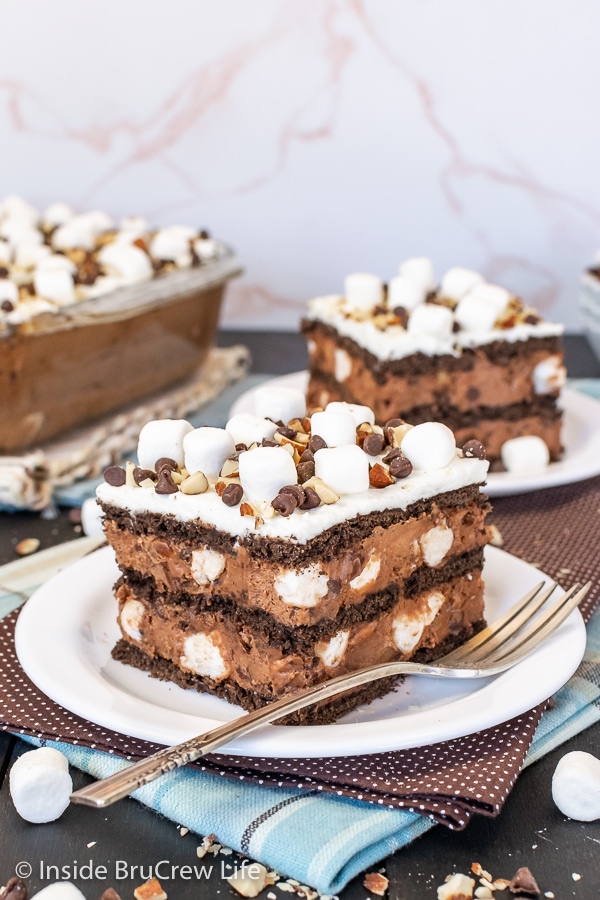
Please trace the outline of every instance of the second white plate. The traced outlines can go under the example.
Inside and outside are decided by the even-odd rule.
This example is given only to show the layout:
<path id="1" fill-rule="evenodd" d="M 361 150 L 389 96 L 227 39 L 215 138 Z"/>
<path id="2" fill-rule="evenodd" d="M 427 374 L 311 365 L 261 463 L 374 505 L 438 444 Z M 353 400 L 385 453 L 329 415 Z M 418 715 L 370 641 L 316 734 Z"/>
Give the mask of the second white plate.
<path id="1" fill-rule="evenodd" d="M 519 475 L 507 472 L 490 472 L 484 491 L 490 496 L 512 495 L 579 481 L 600 474 L 600 402 L 573 389 L 565 388 L 562 392 L 560 401 L 564 414 L 563 432 L 562 437 L 565 451 L 563 460 L 551 464 L 540 473 Z M 245 412 L 254 412 L 254 396 L 257 388 L 267 384 L 294 387 L 306 392 L 308 381 L 308 372 L 301 371 L 271 379 L 243 393 L 232 406 L 230 415 Z"/>
<path id="2" fill-rule="evenodd" d="M 179 743 L 242 714 L 242 710 L 216 698 L 154 679 L 142 672 L 113 660 L 110 653 L 119 636 L 112 586 L 119 575 L 111 548 L 103 548 L 60 572 L 39 588 L 25 604 L 17 622 L 16 648 L 20 663 L 31 680 L 50 698 L 72 712 L 99 725 L 134 737 L 168 745 Z M 266 726 L 225 746 L 219 752 L 264 757 L 329 757 L 392 751 L 453 739 L 501 723 L 544 701 L 568 680 L 579 664 L 585 648 L 585 629 L 580 613 L 576 610 L 554 635 L 520 664 L 496 677 L 478 680 L 446 680 L 411 676 L 390 693 L 371 704 L 360 707 L 330 726 Z M 496 548 L 486 549 L 486 615 L 491 622 L 544 577 L 536 568 Z"/>

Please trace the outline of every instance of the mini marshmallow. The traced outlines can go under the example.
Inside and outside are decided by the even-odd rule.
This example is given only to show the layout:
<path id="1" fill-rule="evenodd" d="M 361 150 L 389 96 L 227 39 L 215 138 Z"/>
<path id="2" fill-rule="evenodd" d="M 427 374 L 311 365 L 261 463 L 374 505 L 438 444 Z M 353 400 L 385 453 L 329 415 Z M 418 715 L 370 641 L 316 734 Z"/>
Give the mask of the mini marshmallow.
<path id="1" fill-rule="evenodd" d="M 311 426 L 312 434 L 320 436 L 324 440 L 328 447 L 337 447 L 356 444 L 356 424 L 354 416 L 350 411 L 334 411 L 328 410 L 321 412 L 315 412 L 311 418 Z"/>
<path id="2" fill-rule="evenodd" d="M 255 413 L 258 417 L 271 419 L 276 422 L 280 421 L 286 424 L 294 418 L 303 418 L 306 414 L 306 404 L 304 392 L 295 388 L 280 386 L 265 386 L 257 389 L 255 393 Z"/>
<path id="3" fill-rule="evenodd" d="M 73 208 L 69 204 L 62 202 L 56 202 L 47 207 L 43 215 L 42 220 L 44 225 L 49 228 L 54 228 L 63 225 L 75 215 Z"/>
<path id="4" fill-rule="evenodd" d="M 272 439 L 276 429 L 276 424 L 264 418 L 247 413 L 239 413 L 230 418 L 226 425 L 226 429 L 230 434 L 233 439 L 235 445 L 242 443 L 249 447 L 252 443 L 261 443 L 263 439 L 270 440 Z"/>
<path id="5" fill-rule="evenodd" d="M 530 474 L 542 471 L 549 465 L 550 457 L 548 446 L 541 437 L 533 435 L 524 435 L 505 441 L 501 448 L 501 458 L 506 470 L 514 474 Z"/>
<path id="6" fill-rule="evenodd" d="M 61 305 L 67 305 L 75 302 L 75 290 L 73 278 L 69 272 L 63 269 L 49 269 L 39 268 L 35 271 L 34 278 L 34 287 L 37 295 L 48 300 L 51 300 Z"/>
<path id="7" fill-rule="evenodd" d="M 39 213 L 37 209 L 18 195 L 9 195 L 0 202 L 0 219 L 7 218 L 19 218 L 30 223 L 30 225 L 35 226 L 39 219 Z"/>
<path id="8" fill-rule="evenodd" d="M 472 292 L 463 297 L 458 303 L 455 312 L 455 316 L 456 320 L 462 329 L 466 331 L 477 333 L 487 332 L 492 330 L 498 317 L 498 313 L 496 307 L 492 304 L 480 299 Z"/>
<path id="9" fill-rule="evenodd" d="M 383 291 L 381 279 L 375 275 L 367 273 L 356 273 L 346 276 L 344 284 L 344 289 L 346 304 L 352 308 L 363 309 L 370 309 L 378 304 L 382 303 Z"/>
<path id="10" fill-rule="evenodd" d="M 118 242 L 106 245 L 98 252 L 98 261 L 109 274 L 124 278 L 129 282 L 135 282 L 150 278 L 153 273 L 152 264 L 147 254 L 141 249 L 131 244 Z"/>
<path id="11" fill-rule="evenodd" d="M 193 243 L 194 251 L 199 259 L 203 262 L 207 262 L 218 257 L 221 253 L 221 246 L 218 241 L 210 238 L 200 238 Z"/>
<path id="12" fill-rule="evenodd" d="M 43 747 L 23 754 L 17 759 L 10 772 L 9 784 L 11 797 L 18 814 L 27 821 L 34 823 L 50 822 L 59 818 L 68 806 L 73 788 L 66 757 L 58 751 L 49 747 Z"/>
<path id="13" fill-rule="evenodd" d="M 410 460 L 414 469 L 427 470 L 439 470 L 449 465 L 456 458 L 456 444 L 453 432 L 445 424 L 434 422 L 427 422 L 415 426 L 408 431 L 402 439 L 400 447 L 404 455 Z"/>
<path id="14" fill-rule="evenodd" d="M 81 525 L 84 534 L 88 536 L 94 536 L 103 534 L 103 511 L 99 505 L 93 497 L 89 497 L 83 503 L 81 509 Z"/>
<path id="15" fill-rule="evenodd" d="M 258 447 L 251 451 L 241 452 L 239 459 L 239 469 L 240 479 L 244 492 L 251 503 L 271 503 L 275 498 L 283 486 L 294 484 L 298 482 L 296 469 L 292 456 L 281 447 Z"/>
<path id="16" fill-rule="evenodd" d="M 447 339 L 452 335 L 452 331 L 454 318 L 451 310 L 444 306 L 428 303 L 422 303 L 411 311 L 408 323 L 408 333 L 418 335 L 427 335 L 442 339 Z"/>
<path id="17" fill-rule="evenodd" d="M 130 215 L 122 218 L 119 225 L 121 232 L 135 233 L 137 237 L 149 232 L 147 220 L 143 217 L 135 215 Z"/>
<path id="18" fill-rule="evenodd" d="M 600 818 L 600 760 L 587 752 L 579 751 L 572 751 L 564 755 L 557 764 L 552 780 L 552 797 L 559 810 L 565 815 L 572 819 L 579 821 L 594 821 Z"/>
<path id="19" fill-rule="evenodd" d="M 431 258 L 421 257 L 407 259 L 399 265 L 399 275 L 419 285 L 425 294 L 435 289 L 436 281 Z"/>
<path id="20" fill-rule="evenodd" d="M 56 306 L 48 301 L 37 297 L 33 297 L 29 299 L 22 300 L 16 305 L 15 309 L 6 315 L 6 319 L 9 323 L 14 325 L 29 321 L 35 316 L 47 312 L 56 312 Z"/>
<path id="21" fill-rule="evenodd" d="M 158 231 L 153 238 L 150 245 L 150 254 L 157 259 L 175 262 L 178 266 L 185 267 L 190 265 L 192 260 L 190 245 L 190 241 L 197 237 L 197 232 L 193 228 L 185 226 L 169 226 Z"/>
<path id="22" fill-rule="evenodd" d="M 17 284 L 9 278 L 2 278 L 0 281 L 0 303 L 7 300 L 14 304 L 18 303 L 19 297 L 19 293 Z"/>
<path id="23" fill-rule="evenodd" d="M 190 423 L 182 419 L 174 420 L 168 419 L 150 421 L 143 426 L 139 436 L 137 452 L 139 465 L 141 468 L 154 469 L 157 460 L 161 458 L 169 458 L 173 460 L 181 467 L 184 463 L 183 439 L 193 428 Z"/>
<path id="24" fill-rule="evenodd" d="M 427 290 L 420 284 L 407 277 L 401 275 L 390 280 L 388 287 L 388 306 L 393 309 L 399 306 L 407 310 L 411 310 L 420 304 L 423 303 L 427 295 Z"/>
<path id="25" fill-rule="evenodd" d="M 43 243 L 43 237 L 40 231 L 33 227 L 27 219 L 15 218 L 5 218 L 0 227 L 0 237 L 4 238 L 14 247 L 23 242 L 34 243 Z"/>
<path id="26" fill-rule="evenodd" d="M 442 280 L 440 288 L 440 295 L 450 299 L 459 300 L 478 283 L 484 280 L 480 274 L 474 271 L 460 267 L 454 267 L 447 271 Z"/>
<path id="27" fill-rule="evenodd" d="M 372 425 L 375 423 L 375 416 L 373 410 L 367 406 L 343 402 L 344 401 L 332 401 L 327 404 L 325 412 L 343 412 L 348 413 L 353 416 L 356 427 L 366 422 Z"/>
<path id="28" fill-rule="evenodd" d="M 369 458 L 358 445 L 347 445 L 321 449 L 315 455 L 315 475 L 328 485 L 334 492 L 340 495 L 359 493 L 369 489 Z"/>
<path id="29" fill-rule="evenodd" d="M 95 210 L 80 214 L 76 218 L 83 223 L 87 223 L 95 235 L 102 233 L 111 229 L 114 227 L 114 223 L 109 214 L 101 210 Z"/>
<path id="30" fill-rule="evenodd" d="M 190 474 L 200 471 L 208 478 L 217 478 L 224 462 L 235 450 L 235 442 L 230 433 L 224 429 L 206 426 L 191 430 L 183 438 L 184 461 L 185 467 Z"/>
<path id="31" fill-rule="evenodd" d="M 554 355 L 543 360 L 534 368 L 533 375 L 534 390 L 536 394 L 546 394 L 553 393 L 560 390 L 566 382 L 567 373 L 560 356 Z"/>
<path id="32" fill-rule="evenodd" d="M 15 253 L 15 266 L 26 269 L 35 267 L 46 258 L 51 255 L 51 249 L 46 245 L 35 242 L 26 241 L 17 245 Z"/>
<path id="33" fill-rule="evenodd" d="M 0 239 L 0 265 L 4 265 L 11 262 L 13 253 L 12 248 L 9 242 L 3 239 Z"/>
<path id="34" fill-rule="evenodd" d="M 73 275 L 77 272 L 77 268 L 73 261 L 63 254 L 52 254 L 51 254 L 41 259 L 37 265 L 37 269 L 50 270 L 63 270 L 68 272 Z"/>
<path id="35" fill-rule="evenodd" d="M 34 900 L 35 897 L 39 900 L 86 900 L 85 896 L 72 882 L 60 881 L 48 885 L 34 895 L 30 900 Z"/>
<path id="36" fill-rule="evenodd" d="M 80 248 L 90 251 L 94 249 L 95 243 L 95 232 L 90 221 L 79 216 L 74 216 L 64 224 L 58 227 L 52 235 L 52 245 L 55 249 L 64 251 L 75 248 Z"/>

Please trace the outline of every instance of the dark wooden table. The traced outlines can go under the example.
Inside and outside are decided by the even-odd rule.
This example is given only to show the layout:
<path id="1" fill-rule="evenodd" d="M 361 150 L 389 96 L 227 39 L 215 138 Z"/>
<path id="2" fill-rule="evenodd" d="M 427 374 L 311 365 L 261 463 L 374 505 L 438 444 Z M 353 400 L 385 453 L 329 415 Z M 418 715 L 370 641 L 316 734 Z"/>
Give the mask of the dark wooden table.
<path id="1" fill-rule="evenodd" d="M 555 808 L 550 794 L 552 773 L 564 752 L 582 749 L 600 757 L 600 723 L 577 736 L 522 773 L 501 814 L 494 820 L 477 815 L 463 832 L 451 832 L 440 825 L 380 864 L 390 881 L 388 896 L 393 900 L 437 900 L 436 888 L 451 872 L 468 872 L 473 861 L 479 863 L 495 877 L 511 877 L 519 866 L 529 866 L 547 897 L 593 900 L 600 898 L 600 822 L 580 823 L 568 820 Z M 57 823 L 34 826 L 19 818 L 9 798 L 7 773 L 13 759 L 28 748 L 16 737 L 0 734 L 0 886 L 14 874 L 18 863 L 30 863 L 33 871 L 27 881 L 31 894 L 48 884 L 45 866 L 82 866 L 88 863 L 107 866 L 107 880 L 73 878 L 88 900 L 98 900 L 105 887 L 114 886 L 124 900 L 133 897 L 133 889 L 143 881 L 138 866 L 145 872 L 164 859 L 174 866 L 194 865 L 199 838 L 191 833 L 181 836 L 175 824 L 140 806 L 135 800 L 125 800 L 102 812 L 72 805 Z M 254 371 L 281 374 L 306 367 L 306 350 L 298 335 L 260 332 L 226 332 L 219 335 L 222 347 L 243 341 L 253 351 Z M 24 537 L 39 537 L 44 547 L 79 536 L 64 509 L 57 518 L 45 519 L 36 513 L 0 514 L 0 564 L 16 558 L 15 544 Z M 221 877 L 221 860 L 231 863 L 236 857 L 216 857 L 212 878 L 199 881 L 162 881 L 171 900 L 239 897 Z M 599 377 L 600 365 L 582 336 L 566 336 L 567 363 L 571 377 Z M 342 900 L 364 900 L 368 895 L 360 876 L 341 893 Z M 131 876 L 117 881 L 111 877 L 119 860 Z M 76 771 L 72 773 L 76 789 L 89 782 L 89 777 Z M 295 897 L 271 886 L 261 896 L 273 891 L 277 898 Z"/>

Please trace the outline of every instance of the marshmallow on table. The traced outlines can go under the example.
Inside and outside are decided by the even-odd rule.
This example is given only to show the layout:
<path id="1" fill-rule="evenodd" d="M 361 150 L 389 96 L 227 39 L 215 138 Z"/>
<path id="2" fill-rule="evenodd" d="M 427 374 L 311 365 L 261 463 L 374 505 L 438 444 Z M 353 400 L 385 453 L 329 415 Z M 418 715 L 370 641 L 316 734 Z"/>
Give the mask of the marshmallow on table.
<path id="1" fill-rule="evenodd" d="M 73 788 L 72 782 L 68 769 L 68 761 L 64 755 L 51 747 L 43 747 L 23 754 L 17 759 L 10 772 L 9 785 L 11 797 L 18 814 L 27 821 L 34 823 L 41 823 L 53 821 L 59 818 L 68 806 Z"/>
<path id="2" fill-rule="evenodd" d="M 431 303 L 422 303 L 413 309 L 409 317 L 407 330 L 412 335 L 427 335 L 438 338 L 445 339 L 449 338 L 452 334 L 454 318 L 451 310 L 444 306 Z"/>
<path id="3" fill-rule="evenodd" d="M 420 283 L 402 275 L 400 275 L 390 280 L 388 287 L 388 306 L 392 309 L 398 307 L 402 307 L 407 310 L 411 310 L 420 304 L 424 302 L 428 292 Z"/>
<path id="4" fill-rule="evenodd" d="M 592 821 L 600 819 L 600 760 L 589 753 L 578 751 L 573 751 L 564 755 L 560 760 L 555 770 L 552 781 L 552 796 L 555 803 L 562 813 L 572 819 L 580 821 Z"/>
<path id="5" fill-rule="evenodd" d="M 415 426 L 408 431 L 401 441 L 400 450 L 410 461 L 414 469 L 423 470 L 435 470 L 445 468 L 456 458 L 456 444 L 453 432 L 445 424 L 433 422 L 427 422 Z"/>
<path id="6" fill-rule="evenodd" d="M 298 483 L 296 468 L 292 456 L 281 447 L 258 447 L 251 451 L 242 452 L 239 457 L 239 474 L 242 487 L 246 496 L 251 503 L 271 503 L 284 486 Z"/>
<path id="7" fill-rule="evenodd" d="M 356 273 L 347 276 L 344 283 L 346 304 L 352 308 L 361 309 L 370 309 L 382 302 L 383 290 L 381 279 L 375 275 L 367 273 Z"/>
<path id="8" fill-rule="evenodd" d="M 29 899 L 40 898 L 43 900 L 86 900 L 85 896 L 72 882 L 60 881 L 48 885 L 34 895 Z"/>
<path id="9" fill-rule="evenodd" d="M 369 489 L 369 459 L 362 449 L 358 445 L 345 444 L 347 445 L 321 449 L 315 455 L 315 475 L 328 485 L 338 495 L 359 493 Z"/>
<path id="10" fill-rule="evenodd" d="M 255 393 L 255 413 L 258 417 L 269 418 L 276 422 L 280 421 L 286 424 L 294 418 L 303 418 L 306 414 L 306 403 L 304 394 L 300 389 L 282 386 L 264 386 L 257 389 Z"/>
<path id="11" fill-rule="evenodd" d="M 94 498 L 90 497 L 83 502 L 81 509 L 81 524 L 84 535 L 90 536 L 101 535 L 103 532 L 103 512 L 101 508 Z"/>
<path id="12" fill-rule="evenodd" d="M 179 466 L 183 466 L 184 462 L 183 439 L 193 428 L 191 424 L 185 420 L 164 419 L 150 421 L 144 425 L 139 435 L 137 451 L 139 466 L 146 469 L 154 469 L 158 458 L 170 458 Z"/>
<path id="13" fill-rule="evenodd" d="M 541 437 L 533 435 L 524 435 L 505 441 L 501 448 L 501 458 L 506 470 L 514 474 L 529 474 L 543 471 L 548 465 L 550 461 L 550 455 L 548 447 Z"/>
<path id="14" fill-rule="evenodd" d="M 479 282 L 484 280 L 480 274 L 474 271 L 460 267 L 455 267 L 447 271 L 442 280 L 440 288 L 440 295 L 450 299 L 459 300 Z"/>
<path id="15" fill-rule="evenodd" d="M 367 406 L 339 401 L 332 401 L 327 404 L 325 412 L 339 412 L 348 413 L 353 416 L 356 428 L 363 423 L 367 422 L 372 425 L 375 423 L 375 416 L 373 410 Z"/>
<path id="16" fill-rule="evenodd" d="M 399 275 L 419 285 L 425 294 L 435 289 L 436 283 L 435 276 L 431 259 L 424 257 L 417 257 L 408 259 L 402 262 L 399 267 Z"/>
<path id="17" fill-rule="evenodd" d="M 75 216 L 73 208 L 69 204 L 62 202 L 56 202 L 47 207 L 43 215 L 42 220 L 44 225 L 49 228 L 54 228 L 62 225 Z"/>
<path id="18" fill-rule="evenodd" d="M 218 476 L 225 461 L 235 450 L 235 443 L 233 438 L 227 430 L 220 428 L 205 426 L 189 431 L 183 439 L 184 465 L 190 474 L 200 471 L 208 478 L 214 478 Z"/>
<path id="19" fill-rule="evenodd" d="M 247 413 L 241 413 L 235 415 L 229 419 L 225 427 L 232 437 L 235 445 L 244 443 L 247 447 L 254 443 L 261 443 L 263 439 L 267 440 L 271 440 L 277 427 L 275 423 L 264 418 Z"/>
<path id="20" fill-rule="evenodd" d="M 73 276 L 65 269 L 51 269 L 39 268 L 35 271 L 34 278 L 34 287 L 37 295 L 48 300 L 51 300 L 61 305 L 67 305 L 75 302 L 75 290 Z"/>
<path id="21" fill-rule="evenodd" d="M 353 414 L 348 411 L 334 411 L 328 410 L 314 413 L 311 418 L 311 426 L 312 434 L 320 436 L 324 440 L 328 447 L 337 447 L 350 444 L 356 444 L 356 422 Z"/>
<path id="22" fill-rule="evenodd" d="M 111 274 L 122 277 L 132 282 L 150 278 L 153 273 L 152 264 L 147 254 L 140 248 L 124 242 L 119 242 L 106 245 L 98 252 L 98 262 Z"/>

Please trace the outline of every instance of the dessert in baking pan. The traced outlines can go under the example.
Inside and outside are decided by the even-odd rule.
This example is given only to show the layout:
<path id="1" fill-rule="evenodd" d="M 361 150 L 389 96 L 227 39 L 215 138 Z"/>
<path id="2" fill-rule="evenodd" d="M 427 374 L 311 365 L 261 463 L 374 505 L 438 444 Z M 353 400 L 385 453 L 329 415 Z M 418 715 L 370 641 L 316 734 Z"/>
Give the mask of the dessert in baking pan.
<path id="1" fill-rule="evenodd" d="M 0 204 L 0 452 L 27 449 L 184 379 L 201 365 L 212 343 L 226 282 L 241 270 L 231 250 L 205 232 L 182 225 L 153 229 L 139 216 L 126 217 L 117 226 L 105 212 L 95 211 L 77 214 L 65 203 L 54 203 L 43 214 L 21 198 L 10 196 Z"/>

